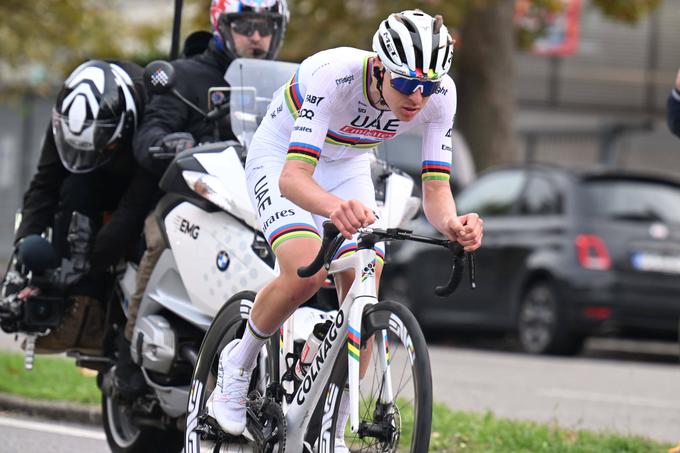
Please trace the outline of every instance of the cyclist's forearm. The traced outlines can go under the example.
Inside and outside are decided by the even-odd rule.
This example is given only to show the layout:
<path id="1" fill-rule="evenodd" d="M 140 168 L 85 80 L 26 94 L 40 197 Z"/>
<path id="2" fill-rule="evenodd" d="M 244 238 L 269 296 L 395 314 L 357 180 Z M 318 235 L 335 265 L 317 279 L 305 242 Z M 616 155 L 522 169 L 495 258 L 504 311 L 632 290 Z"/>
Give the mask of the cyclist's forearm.
<path id="1" fill-rule="evenodd" d="M 446 225 L 448 218 L 457 217 L 457 213 L 454 199 L 448 181 L 427 181 L 423 183 L 423 208 L 427 219 L 437 230 L 445 234 L 448 229 Z"/>
<path id="2" fill-rule="evenodd" d="M 287 163 L 282 171 L 279 182 L 279 188 L 282 195 L 303 209 L 312 213 L 323 216 L 328 218 L 333 210 L 343 201 L 336 196 L 329 193 L 319 186 L 307 169 L 301 168 L 299 165 Z"/>

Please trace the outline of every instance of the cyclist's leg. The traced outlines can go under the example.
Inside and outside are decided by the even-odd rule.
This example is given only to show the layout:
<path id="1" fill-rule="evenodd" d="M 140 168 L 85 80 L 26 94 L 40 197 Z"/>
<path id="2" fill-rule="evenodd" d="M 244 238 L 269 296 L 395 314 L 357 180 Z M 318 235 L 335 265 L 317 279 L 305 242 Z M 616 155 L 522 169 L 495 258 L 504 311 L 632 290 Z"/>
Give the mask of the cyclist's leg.
<path id="1" fill-rule="evenodd" d="M 224 430 L 233 434 L 239 434 L 244 431 L 246 420 L 245 406 L 250 376 L 255 365 L 258 353 L 267 340 L 293 311 L 319 289 L 325 277 L 323 272 L 313 278 L 303 279 L 297 276 L 297 268 L 309 264 L 320 248 L 320 239 L 311 215 L 280 195 L 278 181 L 284 159 L 277 156 L 268 156 L 264 158 L 249 161 L 246 169 L 248 188 L 253 204 L 257 209 L 260 225 L 277 258 L 281 273 L 258 293 L 243 337 L 228 344 L 220 354 L 220 362 L 213 406 L 215 417 Z"/>

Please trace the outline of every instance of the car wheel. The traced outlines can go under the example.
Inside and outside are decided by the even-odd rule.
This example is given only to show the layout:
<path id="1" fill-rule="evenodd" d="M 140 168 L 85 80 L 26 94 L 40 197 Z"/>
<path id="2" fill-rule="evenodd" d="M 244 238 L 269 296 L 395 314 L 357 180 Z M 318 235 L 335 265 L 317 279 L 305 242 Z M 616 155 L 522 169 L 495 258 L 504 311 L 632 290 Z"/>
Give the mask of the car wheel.
<path id="1" fill-rule="evenodd" d="M 560 303 L 552 286 L 549 282 L 537 282 L 530 286 L 524 293 L 521 302 L 517 319 L 517 328 L 520 343 L 524 351 L 534 354 L 545 354 L 572 355 L 578 353 L 583 345 L 584 338 L 571 332 L 564 313 L 564 308 Z"/>

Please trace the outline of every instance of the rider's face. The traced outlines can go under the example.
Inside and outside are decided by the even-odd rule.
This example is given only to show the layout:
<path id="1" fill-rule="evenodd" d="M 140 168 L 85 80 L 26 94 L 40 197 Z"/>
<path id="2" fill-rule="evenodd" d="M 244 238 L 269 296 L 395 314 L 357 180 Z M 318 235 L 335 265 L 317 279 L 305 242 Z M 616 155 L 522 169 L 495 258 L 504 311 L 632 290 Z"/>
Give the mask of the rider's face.
<path id="1" fill-rule="evenodd" d="M 409 121 L 413 119 L 419 111 L 423 109 L 428 101 L 429 97 L 424 97 L 421 90 L 416 90 L 409 95 L 403 94 L 393 88 L 390 82 L 391 76 L 390 71 L 384 71 L 384 81 L 382 86 L 383 96 L 390 109 L 399 120 L 404 121 Z"/>
<path id="2" fill-rule="evenodd" d="M 232 37 L 236 53 L 239 57 L 254 58 L 265 58 L 268 51 L 269 51 L 272 38 L 272 33 L 268 31 L 262 31 L 268 29 L 268 21 L 257 19 L 240 19 L 238 25 L 231 27 Z"/>

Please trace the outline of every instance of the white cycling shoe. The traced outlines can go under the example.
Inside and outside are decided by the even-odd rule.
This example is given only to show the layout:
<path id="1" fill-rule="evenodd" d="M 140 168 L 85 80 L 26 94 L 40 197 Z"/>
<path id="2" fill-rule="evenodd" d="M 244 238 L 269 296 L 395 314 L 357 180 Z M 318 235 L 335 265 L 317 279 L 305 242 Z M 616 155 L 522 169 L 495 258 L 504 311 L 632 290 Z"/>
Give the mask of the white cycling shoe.
<path id="1" fill-rule="evenodd" d="M 240 340 L 232 340 L 221 352 L 219 362 L 217 384 L 212 396 L 212 409 L 215 419 L 224 431 L 233 435 L 240 435 L 244 432 L 246 425 L 246 402 L 252 370 L 247 370 L 234 365 L 229 358 L 229 352 L 237 345 Z"/>

